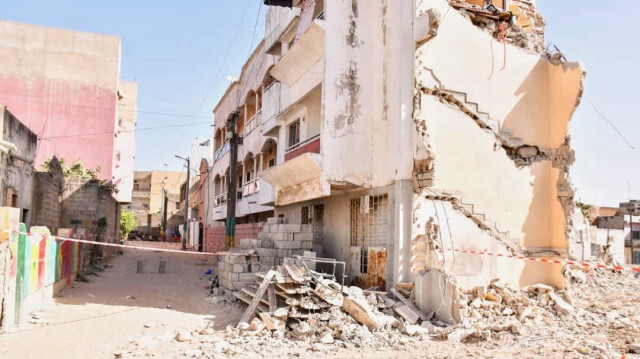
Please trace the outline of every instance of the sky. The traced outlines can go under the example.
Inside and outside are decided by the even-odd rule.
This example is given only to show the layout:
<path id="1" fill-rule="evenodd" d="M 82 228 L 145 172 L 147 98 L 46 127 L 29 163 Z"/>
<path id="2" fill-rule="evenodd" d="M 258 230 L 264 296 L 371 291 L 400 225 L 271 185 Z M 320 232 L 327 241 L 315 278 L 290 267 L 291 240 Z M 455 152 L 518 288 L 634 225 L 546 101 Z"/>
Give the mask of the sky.
<path id="1" fill-rule="evenodd" d="M 120 36 L 122 43 L 121 78 L 138 82 L 138 130 L 136 134 L 136 170 L 163 170 L 183 170 L 183 161 L 176 159 L 174 155 L 186 156 L 195 137 L 207 138 L 211 135 L 213 119 L 212 111 L 228 85 L 227 76 L 238 76 L 245 60 L 264 35 L 264 16 L 266 9 L 261 0 L 149 1 L 20 0 L 0 2 L 0 19 Z M 585 95 L 572 120 L 570 130 L 577 160 L 572 170 L 572 177 L 577 190 L 577 199 L 587 203 L 614 206 L 631 198 L 640 200 L 640 135 L 639 106 L 640 72 L 635 68 L 640 62 L 640 53 L 635 25 L 636 17 L 626 1 L 537 0 L 538 8 L 547 21 L 546 41 L 557 46 L 569 60 L 582 62 L 587 70 Z M 614 124 L 635 149 L 630 148 L 607 120 Z M 148 130 L 144 128 L 181 124 L 177 127 Z"/>

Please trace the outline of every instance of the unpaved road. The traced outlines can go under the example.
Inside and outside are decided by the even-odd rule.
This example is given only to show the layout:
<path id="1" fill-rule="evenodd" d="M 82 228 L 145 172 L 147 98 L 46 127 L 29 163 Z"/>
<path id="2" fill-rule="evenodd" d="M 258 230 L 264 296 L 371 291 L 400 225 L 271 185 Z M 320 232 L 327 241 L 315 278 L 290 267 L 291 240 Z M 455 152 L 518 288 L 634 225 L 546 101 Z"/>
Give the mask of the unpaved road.
<path id="1" fill-rule="evenodd" d="M 77 282 L 63 291 L 50 308 L 37 313 L 50 324 L 26 324 L 12 332 L 0 336 L 0 358 L 40 359 L 45 358 L 114 358 L 114 353 L 129 345 L 149 346 L 152 352 L 156 349 L 161 352 L 161 348 L 151 348 L 170 341 L 177 330 L 212 327 L 219 329 L 224 328 L 227 323 L 237 323 L 243 310 L 231 305 L 214 304 L 208 299 L 206 287 L 209 283 L 209 276 L 203 275 L 206 269 L 214 266 L 215 258 L 198 255 L 188 255 L 128 249 L 111 262 L 113 266 L 100 273 L 98 277 L 90 277 L 91 283 Z M 156 248 L 179 249 L 179 245 L 167 243 L 149 242 L 134 242 L 135 244 Z M 159 259 L 167 261 L 165 274 L 158 274 Z M 145 261 L 145 273 L 136 273 L 137 260 Z"/>

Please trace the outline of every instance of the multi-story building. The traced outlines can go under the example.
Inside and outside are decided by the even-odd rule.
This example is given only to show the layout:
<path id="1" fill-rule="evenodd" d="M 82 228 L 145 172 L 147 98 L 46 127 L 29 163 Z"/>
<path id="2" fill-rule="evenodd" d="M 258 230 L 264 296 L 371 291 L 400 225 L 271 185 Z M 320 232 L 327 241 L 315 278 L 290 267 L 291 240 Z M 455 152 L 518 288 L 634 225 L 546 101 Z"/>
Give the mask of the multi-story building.
<path id="1" fill-rule="evenodd" d="M 25 24 L 0 20 L 0 102 L 4 105 L 32 131 L 38 135 L 39 141 L 34 167 L 38 168 L 52 156 L 65 159 L 68 164 L 81 161 L 86 168 L 100 168 L 99 178 L 116 184 L 118 190 L 113 196 L 120 203 L 130 203 L 133 184 L 133 162 L 135 151 L 135 126 L 137 119 L 137 84 L 120 80 L 121 43 L 118 37 Z"/>
<path id="2" fill-rule="evenodd" d="M 271 6 L 266 16 L 266 36 L 246 62 L 238 81 L 231 84 L 215 109 L 214 163 L 209 180 L 214 191 L 207 196 L 213 205 L 209 220 L 222 222 L 225 218 L 229 168 L 228 120 L 234 111 L 240 111 L 236 132 L 244 137 L 238 151 L 237 223 L 260 221 L 272 214 L 291 224 L 312 224 L 314 249 L 319 255 L 345 262 L 348 279 L 365 287 L 377 285 L 384 287 L 397 282 L 415 282 L 417 302 L 427 313 L 439 309 L 439 316 L 446 321 L 458 316 L 454 304 L 458 290 L 484 284 L 497 277 L 520 287 L 537 281 L 562 287 L 561 266 L 534 262 L 505 261 L 499 257 L 456 253 L 457 249 L 496 253 L 518 253 L 529 256 L 567 257 L 574 201 L 569 172 L 573 157 L 567 125 L 581 98 L 584 73 L 579 63 L 567 62 L 562 53 L 547 54 L 544 39 L 544 22 L 533 1 L 515 0 L 494 1 L 490 8 L 481 1 L 412 0 L 346 1 L 291 0 L 292 8 Z"/>
<path id="3" fill-rule="evenodd" d="M 133 198 L 129 208 L 136 213 L 138 222 L 135 230 L 141 235 L 153 236 L 157 237 L 161 235 L 161 228 L 164 220 L 166 235 L 169 239 L 175 231 L 175 225 L 170 225 L 167 223 L 172 216 L 181 215 L 180 207 L 183 200 L 180 196 L 180 187 L 186 178 L 186 172 L 154 171 L 135 171 L 134 175 Z"/>

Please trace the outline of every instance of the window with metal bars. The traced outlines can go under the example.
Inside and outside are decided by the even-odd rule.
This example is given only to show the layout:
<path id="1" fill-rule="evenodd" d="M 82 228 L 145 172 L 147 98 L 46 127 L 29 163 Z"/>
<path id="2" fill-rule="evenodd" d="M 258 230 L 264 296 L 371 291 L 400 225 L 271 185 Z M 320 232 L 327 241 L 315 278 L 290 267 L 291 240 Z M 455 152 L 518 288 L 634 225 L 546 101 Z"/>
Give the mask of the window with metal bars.
<path id="1" fill-rule="evenodd" d="M 388 194 L 373 196 L 366 195 L 360 198 L 351 199 L 350 222 L 350 241 L 351 247 L 358 247 L 361 249 L 360 264 L 361 273 L 367 273 L 368 267 L 368 247 L 387 247 L 388 243 Z"/>

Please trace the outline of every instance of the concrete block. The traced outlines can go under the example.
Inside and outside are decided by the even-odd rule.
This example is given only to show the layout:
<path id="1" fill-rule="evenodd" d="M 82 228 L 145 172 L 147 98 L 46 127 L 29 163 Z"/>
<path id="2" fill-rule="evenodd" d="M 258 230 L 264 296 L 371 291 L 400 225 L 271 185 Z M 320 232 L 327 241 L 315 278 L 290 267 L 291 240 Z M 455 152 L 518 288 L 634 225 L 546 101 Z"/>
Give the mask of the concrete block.
<path id="1" fill-rule="evenodd" d="M 280 258 L 287 257 L 291 257 L 293 254 L 293 250 L 291 249 L 278 249 L 277 252 L 277 256 Z"/>
<path id="2" fill-rule="evenodd" d="M 247 263 L 247 259 L 246 256 L 242 256 L 230 255 L 231 256 L 226 256 L 227 262 L 227 263 L 236 264 L 245 264 Z"/>
<path id="3" fill-rule="evenodd" d="M 292 251 L 292 255 L 295 257 L 296 256 L 303 256 L 304 250 L 302 249 L 293 249 Z"/>
<path id="4" fill-rule="evenodd" d="M 257 278 L 255 274 L 253 273 L 241 273 L 239 276 L 239 281 L 242 282 L 254 282 L 256 279 Z"/>
<path id="5" fill-rule="evenodd" d="M 260 272 L 261 269 L 259 264 L 255 264 L 250 267 L 250 272 L 252 273 L 256 273 Z"/>
<path id="6" fill-rule="evenodd" d="M 273 248 L 258 248 L 257 250 L 257 254 L 262 258 L 263 256 L 272 257 L 276 256 L 278 251 L 277 249 Z"/>
<path id="7" fill-rule="evenodd" d="M 260 257 L 260 265 L 264 267 L 265 266 L 272 266 L 276 265 L 276 259 L 275 255 L 273 256 L 266 256 Z"/>
<path id="8" fill-rule="evenodd" d="M 261 241 L 261 243 L 260 247 L 265 248 L 274 248 L 274 241 L 270 239 L 265 239 Z"/>
<path id="9" fill-rule="evenodd" d="M 278 222 L 278 218 L 276 217 L 272 217 L 267 219 L 267 224 L 277 224 Z"/>
<path id="10" fill-rule="evenodd" d="M 302 249 L 311 250 L 313 247 L 313 241 L 301 241 L 301 247 Z"/>
<path id="11" fill-rule="evenodd" d="M 299 241 L 277 240 L 279 241 L 273 241 L 274 243 L 274 247 L 278 249 L 301 249 L 301 242 Z"/>
<path id="12" fill-rule="evenodd" d="M 231 272 L 236 273 L 244 273 L 248 272 L 248 265 L 244 264 L 234 264 L 233 266 L 232 264 L 232 268 Z"/>
<path id="13" fill-rule="evenodd" d="M 228 281 L 234 282 L 239 280 L 239 274 L 237 273 L 228 272 L 226 277 Z"/>
<path id="14" fill-rule="evenodd" d="M 247 287 L 249 283 L 241 282 L 233 282 L 231 287 L 234 291 L 238 291 L 243 289 L 243 288 Z"/>
<path id="15" fill-rule="evenodd" d="M 271 233 L 271 240 L 276 241 L 292 240 L 293 238 L 292 234 L 288 233 L 281 232 L 279 233 Z"/>
<path id="16" fill-rule="evenodd" d="M 293 237 L 294 240 L 307 241 L 313 241 L 313 233 L 311 232 L 307 232 L 303 233 L 295 233 Z"/>
<path id="17" fill-rule="evenodd" d="M 263 240 L 271 240 L 272 238 L 272 234 L 269 232 L 263 231 L 265 232 L 262 232 L 258 233 L 258 239 Z"/>
<path id="18" fill-rule="evenodd" d="M 316 262 L 308 261 L 305 262 L 310 271 L 311 270 L 316 270 Z M 301 254 L 305 257 L 316 257 L 316 253 L 312 251 L 303 251 L 303 254 Z"/>
<path id="19" fill-rule="evenodd" d="M 271 230 L 272 233 L 299 233 L 301 230 L 301 225 L 299 224 L 280 224 L 276 225 L 272 225 Z"/>
<path id="20" fill-rule="evenodd" d="M 420 318 L 418 314 L 406 305 L 401 305 L 393 309 L 397 312 L 396 313 L 405 319 L 408 323 L 413 325 L 413 324 L 417 323 L 418 319 Z"/>

